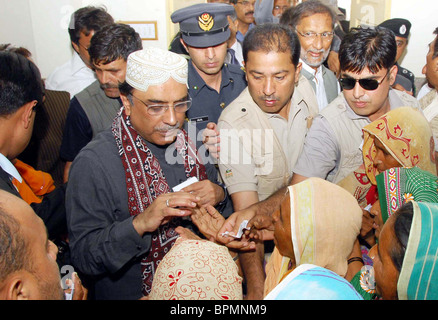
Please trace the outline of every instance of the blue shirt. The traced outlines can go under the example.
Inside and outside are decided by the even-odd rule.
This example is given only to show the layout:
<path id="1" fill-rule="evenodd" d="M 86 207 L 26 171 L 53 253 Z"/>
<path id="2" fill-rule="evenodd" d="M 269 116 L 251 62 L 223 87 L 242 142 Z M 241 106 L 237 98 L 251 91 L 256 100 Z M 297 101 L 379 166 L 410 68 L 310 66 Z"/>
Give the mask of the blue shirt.
<path id="1" fill-rule="evenodd" d="M 214 89 L 208 86 L 195 69 L 191 61 L 189 61 L 188 72 L 189 95 L 192 99 L 192 106 L 187 112 L 187 117 L 189 121 L 196 122 L 196 126 L 197 130 L 204 130 L 208 122 L 212 122 L 217 123 L 222 110 L 228 105 L 246 88 L 247 84 L 244 71 L 237 66 L 229 64 L 224 64 L 222 71 L 222 79 L 219 93 Z"/>
<path id="2" fill-rule="evenodd" d="M 242 45 L 245 37 L 245 35 L 244 35 L 239 31 L 237 31 L 236 36 L 237 41 L 239 41 Z M 250 24 L 247 32 L 248 32 L 253 28 L 256 26 L 254 24 Z"/>

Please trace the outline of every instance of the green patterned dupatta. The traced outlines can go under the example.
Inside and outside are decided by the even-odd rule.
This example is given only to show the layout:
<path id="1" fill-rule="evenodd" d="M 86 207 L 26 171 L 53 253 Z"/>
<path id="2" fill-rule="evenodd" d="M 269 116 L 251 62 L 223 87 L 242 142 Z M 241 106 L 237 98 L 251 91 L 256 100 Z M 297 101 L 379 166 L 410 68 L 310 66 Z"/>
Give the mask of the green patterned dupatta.
<path id="1" fill-rule="evenodd" d="M 438 217 L 438 203 L 414 202 L 413 203 L 414 214 L 405 255 L 397 286 L 398 296 L 400 300 L 438 300 Z"/>
<path id="2" fill-rule="evenodd" d="M 377 186 L 382 215 L 382 219 L 384 223 L 400 206 L 409 201 L 424 202 L 438 203 L 438 182 L 437 184 L 438 177 L 427 171 L 425 171 L 417 167 L 407 168 L 398 167 L 389 169 L 382 173 L 376 176 Z"/>

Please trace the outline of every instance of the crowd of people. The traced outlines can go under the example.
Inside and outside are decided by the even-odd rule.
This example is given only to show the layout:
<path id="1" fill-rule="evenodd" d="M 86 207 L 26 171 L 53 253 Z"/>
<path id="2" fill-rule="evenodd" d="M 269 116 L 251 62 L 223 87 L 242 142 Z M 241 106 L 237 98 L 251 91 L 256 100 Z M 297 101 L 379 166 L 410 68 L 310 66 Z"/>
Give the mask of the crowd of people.
<path id="1" fill-rule="evenodd" d="M 438 222 L 438 28 L 429 32 L 435 37 L 424 56 L 425 85 L 417 89 L 414 74 L 401 66 L 400 58 L 408 44 L 411 22 L 397 17 L 373 26 L 350 27 L 336 1 L 310 0 L 213 0 L 176 10 L 168 18 L 180 28 L 167 50 L 144 46 L 138 33 L 129 24 L 117 23 L 104 7 L 86 6 L 74 12 L 68 29 L 74 56 L 43 80 L 29 50 L 9 44 L 0 45 L 0 299 L 91 300 L 288 300 L 307 299 L 338 300 L 438 300 L 438 235 L 434 222 Z M 58 93 L 68 97 L 66 110 L 55 124 L 49 116 L 61 108 Z M 66 266 L 74 268 L 70 278 L 64 281 L 61 271 Z M 44 149 L 52 150 L 46 165 L 42 163 Z M 61 135 L 52 127 L 62 127 Z"/>

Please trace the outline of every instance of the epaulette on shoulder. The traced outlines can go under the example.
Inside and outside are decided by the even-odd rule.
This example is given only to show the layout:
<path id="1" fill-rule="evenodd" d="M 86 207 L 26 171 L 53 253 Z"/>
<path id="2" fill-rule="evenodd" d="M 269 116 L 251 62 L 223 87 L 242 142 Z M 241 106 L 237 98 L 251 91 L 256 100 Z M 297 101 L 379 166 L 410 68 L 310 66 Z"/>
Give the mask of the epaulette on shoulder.
<path id="1" fill-rule="evenodd" d="M 241 74 L 242 70 L 245 74 L 245 70 L 244 66 L 239 67 L 239 66 L 232 64 L 225 63 L 224 66 L 228 68 L 228 69 L 231 73 L 240 74 Z"/>

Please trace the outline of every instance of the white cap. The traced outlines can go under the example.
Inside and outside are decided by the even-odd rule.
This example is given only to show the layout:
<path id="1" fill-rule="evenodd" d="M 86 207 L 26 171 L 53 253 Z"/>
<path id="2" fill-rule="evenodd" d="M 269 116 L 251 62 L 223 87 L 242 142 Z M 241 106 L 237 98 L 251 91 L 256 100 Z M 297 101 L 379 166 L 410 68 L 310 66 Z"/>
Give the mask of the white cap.
<path id="1" fill-rule="evenodd" d="M 127 61 L 126 82 L 134 88 L 146 92 L 149 86 L 164 84 L 171 77 L 177 82 L 188 85 L 188 64 L 186 59 L 179 55 L 170 51 L 152 47 L 147 47 L 147 48 L 131 53 L 128 57 Z"/>

